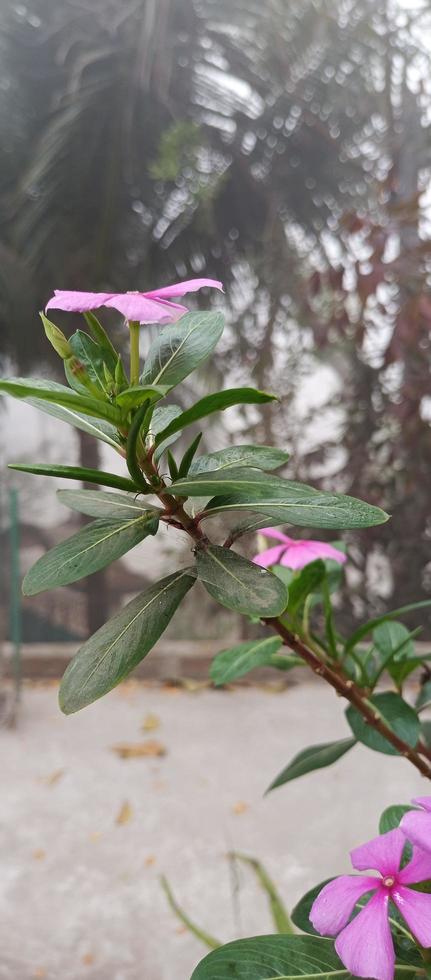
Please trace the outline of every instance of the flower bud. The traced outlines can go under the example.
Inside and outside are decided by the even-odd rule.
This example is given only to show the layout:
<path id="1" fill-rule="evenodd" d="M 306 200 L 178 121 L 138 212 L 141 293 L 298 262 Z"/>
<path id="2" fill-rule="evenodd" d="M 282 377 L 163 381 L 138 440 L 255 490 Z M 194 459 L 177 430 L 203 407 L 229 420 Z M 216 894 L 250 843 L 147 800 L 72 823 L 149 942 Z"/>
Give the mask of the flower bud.
<path id="1" fill-rule="evenodd" d="M 66 337 L 63 333 L 57 326 L 47 319 L 43 313 L 40 314 L 46 335 L 55 350 L 63 360 L 64 360 L 72 355 L 72 350 Z"/>

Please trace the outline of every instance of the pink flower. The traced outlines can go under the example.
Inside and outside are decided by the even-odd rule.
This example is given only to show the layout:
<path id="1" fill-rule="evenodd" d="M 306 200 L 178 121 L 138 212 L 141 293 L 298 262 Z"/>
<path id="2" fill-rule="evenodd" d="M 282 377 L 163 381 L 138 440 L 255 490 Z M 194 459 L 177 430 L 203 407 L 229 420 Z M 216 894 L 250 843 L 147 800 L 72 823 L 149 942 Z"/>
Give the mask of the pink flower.
<path id="1" fill-rule="evenodd" d="M 426 851 L 431 852 L 431 797 L 420 797 L 412 799 L 412 803 L 421 808 L 421 811 L 411 811 L 405 814 L 400 823 L 400 829 L 412 842 Z"/>
<path id="2" fill-rule="evenodd" d="M 266 567 L 276 564 L 280 564 L 296 570 L 301 569 L 306 565 L 320 558 L 330 558 L 342 564 L 346 561 L 346 556 L 340 551 L 329 544 L 315 540 L 294 540 L 283 533 L 272 528 L 265 528 L 260 533 L 267 537 L 275 539 L 283 543 L 268 549 L 255 556 L 252 561 L 261 566 Z"/>
<path id="3" fill-rule="evenodd" d="M 333 880 L 324 887 L 314 902 L 310 914 L 310 919 L 315 929 L 322 935 L 337 936 L 335 948 L 344 965 L 354 976 L 372 978 L 376 980 L 393 980 L 395 955 L 388 917 L 388 908 L 390 899 L 395 905 L 420 945 L 431 947 L 431 895 L 418 892 L 406 886 L 425 881 L 431 877 L 431 855 L 415 848 L 410 862 L 400 871 L 401 859 L 406 840 L 401 830 L 396 828 L 351 851 L 352 866 L 361 871 L 371 868 L 377 870 L 382 877 L 344 875 Z M 349 924 L 349 920 L 357 901 L 368 892 L 373 893 L 365 906 Z"/>
<path id="4" fill-rule="evenodd" d="M 81 313 L 94 310 L 103 306 L 115 308 L 128 320 L 137 321 L 141 323 L 160 323 L 164 324 L 174 322 L 188 311 L 186 307 L 170 301 L 170 297 L 183 297 L 186 293 L 196 291 L 205 286 L 215 288 L 223 291 L 222 283 L 211 279 L 203 278 L 190 280 L 148 292 L 106 293 L 98 293 L 55 290 L 54 295 L 47 303 L 46 310 L 51 308 Z"/>

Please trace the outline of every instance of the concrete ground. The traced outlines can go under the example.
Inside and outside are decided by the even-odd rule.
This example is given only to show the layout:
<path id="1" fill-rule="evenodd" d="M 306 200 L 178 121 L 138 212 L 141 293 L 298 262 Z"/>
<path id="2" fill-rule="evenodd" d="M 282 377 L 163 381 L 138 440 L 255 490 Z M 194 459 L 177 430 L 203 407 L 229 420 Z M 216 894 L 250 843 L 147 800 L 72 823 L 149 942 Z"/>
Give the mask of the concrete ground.
<path id="1" fill-rule="evenodd" d="M 158 877 L 165 872 L 180 903 L 206 929 L 222 940 L 272 930 L 264 898 L 248 869 L 235 881 L 225 854 L 234 847 L 262 859 L 290 906 L 314 883 L 349 868 L 348 850 L 376 833 L 379 814 L 384 807 L 424 791 L 420 778 L 406 761 L 357 748 L 330 769 L 304 777 L 263 798 L 263 790 L 292 756 L 307 744 L 345 736 L 343 705 L 323 685 L 305 683 L 278 694 L 266 688 L 243 688 L 224 692 L 157 687 L 148 683 L 128 683 L 97 704 L 68 719 L 59 714 L 54 684 L 25 688 L 18 729 L 0 731 L 1 785 L 0 980 L 189 980 L 193 967 L 205 953 L 204 947 L 178 924 L 161 890 Z M 164 756 L 122 758 L 112 747 L 149 744 L 153 751 L 167 750 Z"/>

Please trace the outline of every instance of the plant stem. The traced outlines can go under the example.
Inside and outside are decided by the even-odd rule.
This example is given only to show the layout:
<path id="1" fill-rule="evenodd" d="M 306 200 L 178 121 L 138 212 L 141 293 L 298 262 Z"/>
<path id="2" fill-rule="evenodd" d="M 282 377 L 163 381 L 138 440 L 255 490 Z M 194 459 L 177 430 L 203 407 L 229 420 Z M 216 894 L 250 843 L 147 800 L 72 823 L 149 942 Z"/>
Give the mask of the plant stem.
<path id="1" fill-rule="evenodd" d="M 139 384 L 139 337 L 140 325 L 138 321 L 128 321 L 128 323 L 130 334 L 130 385 L 134 386 Z"/>
<path id="2" fill-rule="evenodd" d="M 263 621 L 277 632 L 283 640 L 285 645 L 302 657 L 314 672 L 328 682 L 339 695 L 347 699 L 362 716 L 367 724 L 382 735 L 397 751 L 411 762 L 423 776 L 431 779 L 431 769 L 416 750 L 396 735 L 377 712 L 371 702 L 370 703 L 352 679 L 348 679 L 338 670 L 320 660 L 318 656 L 292 632 L 288 629 L 277 619 L 264 619 Z"/>
<path id="3" fill-rule="evenodd" d="M 421 756 L 420 752 L 431 760 L 431 751 L 420 741 L 417 750 L 396 735 L 387 724 L 367 697 L 367 693 L 362 691 L 353 680 L 345 676 L 341 663 L 328 664 L 293 632 L 278 619 L 270 618 L 262 618 L 263 622 L 278 633 L 287 647 L 295 652 L 309 665 L 313 672 L 320 676 L 341 696 L 345 698 L 360 713 L 367 724 L 380 734 L 425 777 L 431 779 L 431 768 Z M 205 548 L 210 542 L 200 529 L 198 519 L 189 517 L 182 502 L 172 494 L 160 475 L 151 455 L 147 453 L 139 462 L 142 471 L 154 487 L 154 492 L 164 505 L 166 518 L 182 528 L 198 546 Z"/>

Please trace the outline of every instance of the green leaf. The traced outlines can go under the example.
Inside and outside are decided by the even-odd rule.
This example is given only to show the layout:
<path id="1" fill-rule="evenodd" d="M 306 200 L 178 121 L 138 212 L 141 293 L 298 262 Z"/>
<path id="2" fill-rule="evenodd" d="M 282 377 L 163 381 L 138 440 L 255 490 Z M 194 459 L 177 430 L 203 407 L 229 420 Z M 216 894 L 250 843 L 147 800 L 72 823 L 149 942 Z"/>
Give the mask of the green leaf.
<path id="1" fill-rule="evenodd" d="M 26 574 L 23 584 L 23 594 L 34 595 L 46 590 L 69 584 L 100 570 L 130 550 L 149 535 L 154 535 L 158 528 L 158 519 L 152 514 L 145 514 L 131 519 L 115 520 L 106 518 L 97 520 L 85 526 L 65 541 L 58 544 L 39 559 Z"/>
<path id="2" fill-rule="evenodd" d="M 356 743 L 356 739 L 349 738 L 338 741 L 311 746 L 298 753 L 269 786 L 267 792 L 287 783 L 308 773 L 331 765 L 353 748 Z"/>
<path id="3" fill-rule="evenodd" d="M 187 477 L 175 483 L 175 493 L 184 496 L 207 496 L 230 494 L 241 495 L 242 500 L 248 500 L 248 495 L 253 494 L 255 499 L 265 499 L 269 494 L 277 504 L 281 496 L 292 495 L 293 502 L 299 502 L 309 498 L 310 494 L 317 495 L 317 491 L 305 486 L 262 471 L 256 468 L 232 465 L 231 467 L 197 473 L 190 472 Z"/>
<path id="4" fill-rule="evenodd" d="M 106 388 L 104 369 L 105 364 L 111 375 L 114 376 L 117 359 L 116 355 L 109 351 L 98 343 L 84 331 L 78 330 L 70 337 L 70 346 L 74 355 L 84 367 L 91 381 L 98 386 L 101 392 L 105 392 Z"/>
<path id="5" fill-rule="evenodd" d="M 345 495 L 320 492 L 308 487 L 260 474 L 261 480 L 253 472 L 254 490 L 215 497 L 206 506 L 203 516 L 210 517 L 226 511 L 245 512 L 250 511 L 264 515 L 271 520 L 273 524 L 291 524 L 299 526 L 332 529 L 343 529 L 369 527 L 386 522 L 388 516 L 380 509 L 360 500 Z M 240 477 L 245 491 L 245 478 Z M 213 473 L 213 480 L 217 479 L 217 473 Z M 182 481 L 186 493 L 186 481 Z M 222 487 L 220 483 L 216 491 Z"/>
<path id="6" fill-rule="evenodd" d="M 121 451 L 121 443 L 116 428 L 108 422 L 89 416 L 71 407 L 63 407 L 36 397 L 25 397 L 26 403 L 39 410 L 49 415 L 67 423 L 82 431 L 86 432 L 109 445 L 117 451 Z M 65 386 L 51 381 L 45 381 L 45 387 L 61 393 L 70 391 Z"/>
<path id="7" fill-rule="evenodd" d="M 163 397 L 169 389 L 165 386 L 140 386 L 136 385 L 125 389 L 116 397 L 116 404 L 120 407 L 123 412 L 127 412 L 133 408 L 137 408 L 149 399 L 153 401 Z"/>
<path id="8" fill-rule="evenodd" d="M 195 581 L 194 569 L 184 569 L 176 572 L 153 585 L 133 600 L 95 633 L 80 649 L 66 670 L 61 683 L 59 699 L 62 711 L 67 714 L 75 712 L 101 697 L 120 683 L 148 653 L 164 631 L 180 603 Z"/>
<path id="9" fill-rule="evenodd" d="M 231 648 L 221 651 L 214 659 L 210 668 L 210 677 L 217 686 L 227 684 L 240 677 L 257 667 L 270 664 L 272 655 L 277 653 L 282 644 L 282 640 L 277 637 L 267 637 L 241 643 Z"/>
<path id="10" fill-rule="evenodd" d="M 261 862 L 254 858 L 238 852 L 233 852 L 228 856 L 236 861 L 242 862 L 253 870 L 260 885 L 266 894 L 269 904 L 270 911 L 274 926 L 278 934 L 294 934 L 295 931 L 285 906 L 280 896 L 272 879 Z"/>
<path id="11" fill-rule="evenodd" d="M 391 805 L 382 812 L 379 823 L 379 834 L 383 834 L 397 828 L 399 825 L 403 816 L 408 812 L 416 808 L 407 805 Z"/>
<path id="12" fill-rule="evenodd" d="M 91 312 L 85 312 L 84 315 L 87 325 L 97 344 L 105 350 L 108 355 L 111 355 L 115 365 L 117 364 L 119 356 L 102 325 L 96 316 Z"/>
<path id="13" fill-rule="evenodd" d="M 73 409 L 92 417 L 100 418 L 113 423 L 121 423 L 121 413 L 116 407 L 108 403 L 89 396 L 80 395 L 66 387 L 48 382 L 31 379 L 10 378 L 10 379 L 0 381 L 0 393 L 8 394 L 21 400 L 37 399 L 53 403 L 60 406 Z"/>
<path id="14" fill-rule="evenodd" d="M 172 435 L 199 420 L 215 412 L 224 410 L 233 406 L 247 404 L 261 404 L 276 400 L 275 396 L 250 388 L 239 388 L 235 389 L 229 389 L 204 397 L 193 406 L 171 421 L 169 425 L 156 436 L 156 446 Z"/>
<path id="15" fill-rule="evenodd" d="M 393 692 L 384 692 L 372 696 L 369 700 L 379 715 L 396 735 L 412 747 L 416 746 L 420 733 L 420 723 L 416 713 L 403 699 L 400 695 Z M 351 704 L 346 711 L 346 717 L 353 733 L 358 740 L 371 749 L 385 754 L 396 755 L 400 754 L 382 735 L 370 726 Z"/>
<path id="16" fill-rule="evenodd" d="M 209 356 L 216 346 L 223 332 L 224 320 L 221 313 L 209 312 L 196 312 L 184 315 L 175 323 L 163 328 L 159 331 L 155 340 L 151 345 L 146 360 L 142 379 L 142 383 L 161 384 L 173 387 L 194 371 L 199 364 Z"/>
<path id="17" fill-rule="evenodd" d="M 417 712 L 423 709 L 431 704 L 431 680 L 429 680 L 421 686 L 415 705 Z"/>
<path id="18" fill-rule="evenodd" d="M 212 545 L 203 550 L 198 550 L 196 556 L 198 578 L 202 581 L 209 594 L 224 606 L 237 612 L 262 617 L 275 617 L 283 613 L 287 600 L 287 590 L 279 580 L 270 572 L 223 547 Z"/>
<path id="19" fill-rule="evenodd" d="M 152 414 L 149 431 L 153 440 L 163 430 L 164 430 L 171 421 L 181 415 L 182 411 L 181 407 L 175 404 L 156 406 Z M 165 450 L 178 439 L 180 433 L 178 432 L 168 438 L 159 444 L 154 453 L 154 458 L 157 463 Z"/>
<path id="20" fill-rule="evenodd" d="M 335 952 L 333 941 L 315 936 L 266 935 L 231 942 L 208 954 L 198 965 L 192 975 L 191 980 L 292 980 L 300 977 L 304 980 L 315 977 L 319 980 L 331 980 L 331 978 L 351 978 L 351 974 L 344 967 Z"/>
<path id="21" fill-rule="evenodd" d="M 403 624 L 392 620 L 387 620 L 376 627 L 373 631 L 373 640 L 374 644 L 383 656 L 384 663 L 393 658 L 400 659 L 400 656 L 405 657 L 415 657 L 415 648 L 411 638 L 411 634 Z"/>
<path id="22" fill-rule="evenodd" d="M 420 734 L 421 738 L 430 749 L 431 747 L 431 720 L 425 720 L 421 721 L 420 730 Z"/>
<path id="23" fill-rule="evenodd" d="M 128 519 L 150 515 L 156 517 L 162 513 L 161 509 L 149 506 L 142 498 L 132 494 L 123 494 L 87 489 L 66 490 L 57 490 L 58 499 L 64 504 L 73 510 L 86 515 L 97 518 Z"/>
<path id="24" fill-rule="evenodd" d="M 319 588 L 325 577 L 326 571 L 324 562 L 319 559 L 308 564 L 296 575 L 292 579 L 289 586 L 289 593 L 288 610 L 290 614 L 294 614 L 303 604 L 308 596 Z"/>
<path id="25" fill-rule="evenodd" d="M 17 464 L 8 464 L 8 468 L 19 471 L 32 473 L 37 475 L 41 475 L 74 480 L 112 487 L 117 489 L 129 491 L 140 492 L 140 491 L 131 480 L 107 472 L 85 468 L 59 465 L 43 464 Z"/>
<path id="26" fill-rule="evenodd" d="M 200 443 L 203 434 L 201 431 L 192 442 L 184 454 L 180 463 L 177 476 L 180 478 L 185 477 L 188 473 L 196 452 Z"/>
<path id="27" fill-rule="evenodd" d="M 369 621 L 357 629 L 350 637 L 347 641 L 345 647 L 346 653 L 350 650 L 366 636 L 377 626 L 382 623 L 402 616 L 412 611 L 422 608 L 429 608 L 431 605 L 431 600 L 422 600 L 422 601 L 406 605 Z"/>
<path id="28" fill-rule="evenodd" d="M 212 471 L 226 470 L 232 467 L 250 466 L 255 468 L 269 471 L 285 465 L 289 459 L 289 454 L 283 451 L 268 446 L 238 445 L 198 457 L 191 466 L 189 472 L 195 475 Z"/>

